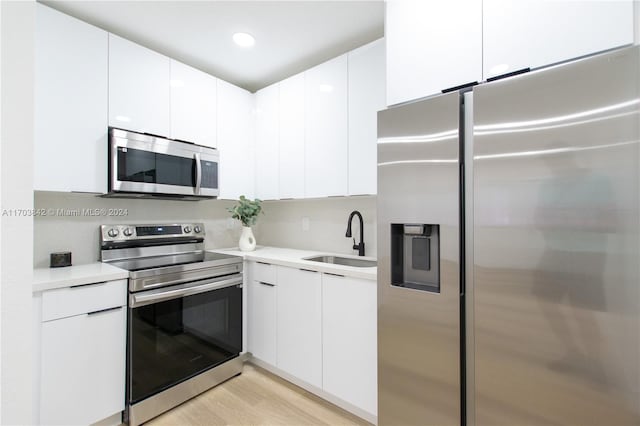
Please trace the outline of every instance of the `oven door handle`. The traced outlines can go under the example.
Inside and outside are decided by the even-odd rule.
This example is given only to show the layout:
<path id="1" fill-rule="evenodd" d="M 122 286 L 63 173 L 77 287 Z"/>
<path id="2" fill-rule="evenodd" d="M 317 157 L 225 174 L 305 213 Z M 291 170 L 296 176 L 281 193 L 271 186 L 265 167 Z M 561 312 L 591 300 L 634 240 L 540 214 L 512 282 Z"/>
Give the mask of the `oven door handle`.
<path id="1" fill-rule="evenodd" d="M 241 275 L 233 278 L 222 280 L 218 279 L 208 280 L 204 280 L 198 285 L 170 290 L 164 291 L 154 290 L 152 294 L 134 294 L 130 296 L 130 302 L 129 307 L 134 308 L 163 301 L 165 301 L 206 292 L 243 284 L 243 279 Z"/>
<path id="2" fill-rule="evenodd" d="M 194 157 L 196 164 L 196 177 L 195 194 L 197 195 L 201 194 L 200 193 L 202 178 L 202 170 L 200 158 L 200 154 L 195 152 Z"/>

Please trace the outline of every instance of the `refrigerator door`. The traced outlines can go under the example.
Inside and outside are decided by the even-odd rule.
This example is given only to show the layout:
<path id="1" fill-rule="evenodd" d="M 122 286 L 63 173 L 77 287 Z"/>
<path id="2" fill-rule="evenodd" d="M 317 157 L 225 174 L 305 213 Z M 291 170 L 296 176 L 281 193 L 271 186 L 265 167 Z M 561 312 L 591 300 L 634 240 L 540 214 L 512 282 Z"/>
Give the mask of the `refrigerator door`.
<path id="1" fill-rule="evenodd" d="M 640 159 L 639 138 L 639 51 L 635 46 L 474 88 L 473 217 L 473 255 L 475 362 L 475 423 L 479 425 L 640 425 L 639 228 Z"/>
<path id="2" fill-rule="evenodd" d="M 378 351 L 379 402 L 378 419 L 380 425 L 460 425 L 460 349 L 459 204 L 459 136 L 460 94 L 452 93 L 382 111 L 378 115 Z"/>

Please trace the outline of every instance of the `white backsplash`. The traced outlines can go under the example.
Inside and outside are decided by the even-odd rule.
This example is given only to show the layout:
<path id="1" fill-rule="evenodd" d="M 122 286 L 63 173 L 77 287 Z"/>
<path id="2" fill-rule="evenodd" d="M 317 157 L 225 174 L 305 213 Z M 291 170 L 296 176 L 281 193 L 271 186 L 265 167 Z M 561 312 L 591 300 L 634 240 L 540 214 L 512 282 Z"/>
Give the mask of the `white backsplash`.
<path id="1" fill-rule="evenodd" d="M 197 222 L 204 222 L 206 231 L 205 244 L 207 248 L 217 248 L 237 246 L 241 228 L 239 222 L 231 219 L 226 209 L 235 203 L 227 200 L 211 200 L 194 202 L 162 200 L 149 200 L 102 198 L 92 194 L 49 192 L 35 191 L 34 202 L 36 209 L 64 209 L 71 213 L 77 210 L 88 209 L 126 209 L 128 214 L 121 216 L 73 216 L 65 215 L 38 217 L 34 218 L 34 267 L 49 267 L 49 253 L 59 251 L 71 251 L 73 264 L 84 264 L 99 261 L 99 226 L 103 224 L 127 224 Z"/>
<path id="2" fill-rule="evenodd" d="M 71 251 L 74 266 L 99 261 L 99 226 L 103 224 L 128 224 L 194 222 L 204 222 L 206 231 L 205 245 L 207 249 L 230 247 L 237 247 L 241 228 L 240 223 L 232 219 L 226 209 L 233 205 L 235 201 L 223 200 L 210 200 L 197 202 L 103 198 L 90 194 L 35 191 L 34 196 L 34 208 L 47 212 L 54 210 L 59 214 L 34 217 L 34 267 L 48 267 L 50 252 Z M 353 210 L 359 210 L 364 218 L 366 255 L 376 256 L 376 199 L 372 196 L 302 200 L 265 201 L 263 205 L 265 214 L 260 216 L 253 232 L 259 245 L 263 245 L 344 253 L 358 254 L 351 249 L 352 240 L 344 237 L 348 215 Z M 107 215 L 83 215 L 83 209 L 94 210 L 107 209 Z M 359 241 L 359 222 L 354 218 L 353 236 Z M 126 215 L 108 216 L 110 210 L 126 210 Z M 303 221 L 308 222 L 308 226 L 303 231 Z"/>
<path id="3" fill-rule="evenodd" d="M 357 251 L 352 250 L 353 240 L 345 237 L 348 216 L 353 210 L 357 210 L 362 214 L 364 221 L 364 237 L 366 255 L 376 257 L 376 196 L 359 196 L 355 197 L 335 197 L 318 199 L 300 200 L 265 201 L 263 205 L 266 213 L 259 218 L 259 227 L 256 233 L 257 244 L 271 246 L 323 251 L 348 254 L 357 254 Z M 359 219 L 354 218 L 352 226 L 353 236 L 359 242 Z"/>

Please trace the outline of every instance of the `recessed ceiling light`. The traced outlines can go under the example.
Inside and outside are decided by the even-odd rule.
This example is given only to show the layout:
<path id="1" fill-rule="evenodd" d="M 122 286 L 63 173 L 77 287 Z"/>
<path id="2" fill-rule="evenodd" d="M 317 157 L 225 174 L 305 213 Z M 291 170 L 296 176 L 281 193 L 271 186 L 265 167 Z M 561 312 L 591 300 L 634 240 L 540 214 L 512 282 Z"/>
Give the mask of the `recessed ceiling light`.
<path id="1" fill-rule="evenodd" d="M 328 93 L 333 91 L 333 86 L 329 84 L 320 84 L 319 86 L 319 90 L 322 92 Z"/>
<path id="2" fill-rule="evenodd" d="M 242 47 L 250 47 L 254 45 L 255 43 L 255 38 L 251 35 L 247 33 L 238 32 L 240 33 L 234 33 L 233 38 L 234 42 L 238 45 Z"/>
<path id="3" fill-rule="evenodd" d="M 501 63 L 503 64 L 498 64 L 492 67 L 491 67 L 489 71 L 490 75 L 499 75 L 503 73 L 509 69 L 509 65 L 505 63 Z"/>

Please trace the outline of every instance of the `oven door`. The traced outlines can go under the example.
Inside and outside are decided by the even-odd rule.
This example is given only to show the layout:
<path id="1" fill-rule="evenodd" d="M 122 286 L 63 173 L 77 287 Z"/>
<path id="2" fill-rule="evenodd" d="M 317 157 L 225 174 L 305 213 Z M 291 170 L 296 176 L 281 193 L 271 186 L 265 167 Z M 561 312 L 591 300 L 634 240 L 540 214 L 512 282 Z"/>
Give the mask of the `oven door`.
<path id="1" fill-rule="evenodd" d="M 236 274 L 142 292 L 130 295 L 128 319 L 127 402 L 132 405 L 239 355 L 242 347 L 242 275 Z"/>
<path id="2" fill-rule="evenodd" d="M 175 195 L 205 197 L 215 197 L 219 195 L 218 174 L 219 153 L 215 149 L 172 140 L 115 129 L 110 129 L 110 146 L 109 191 Z"/>

